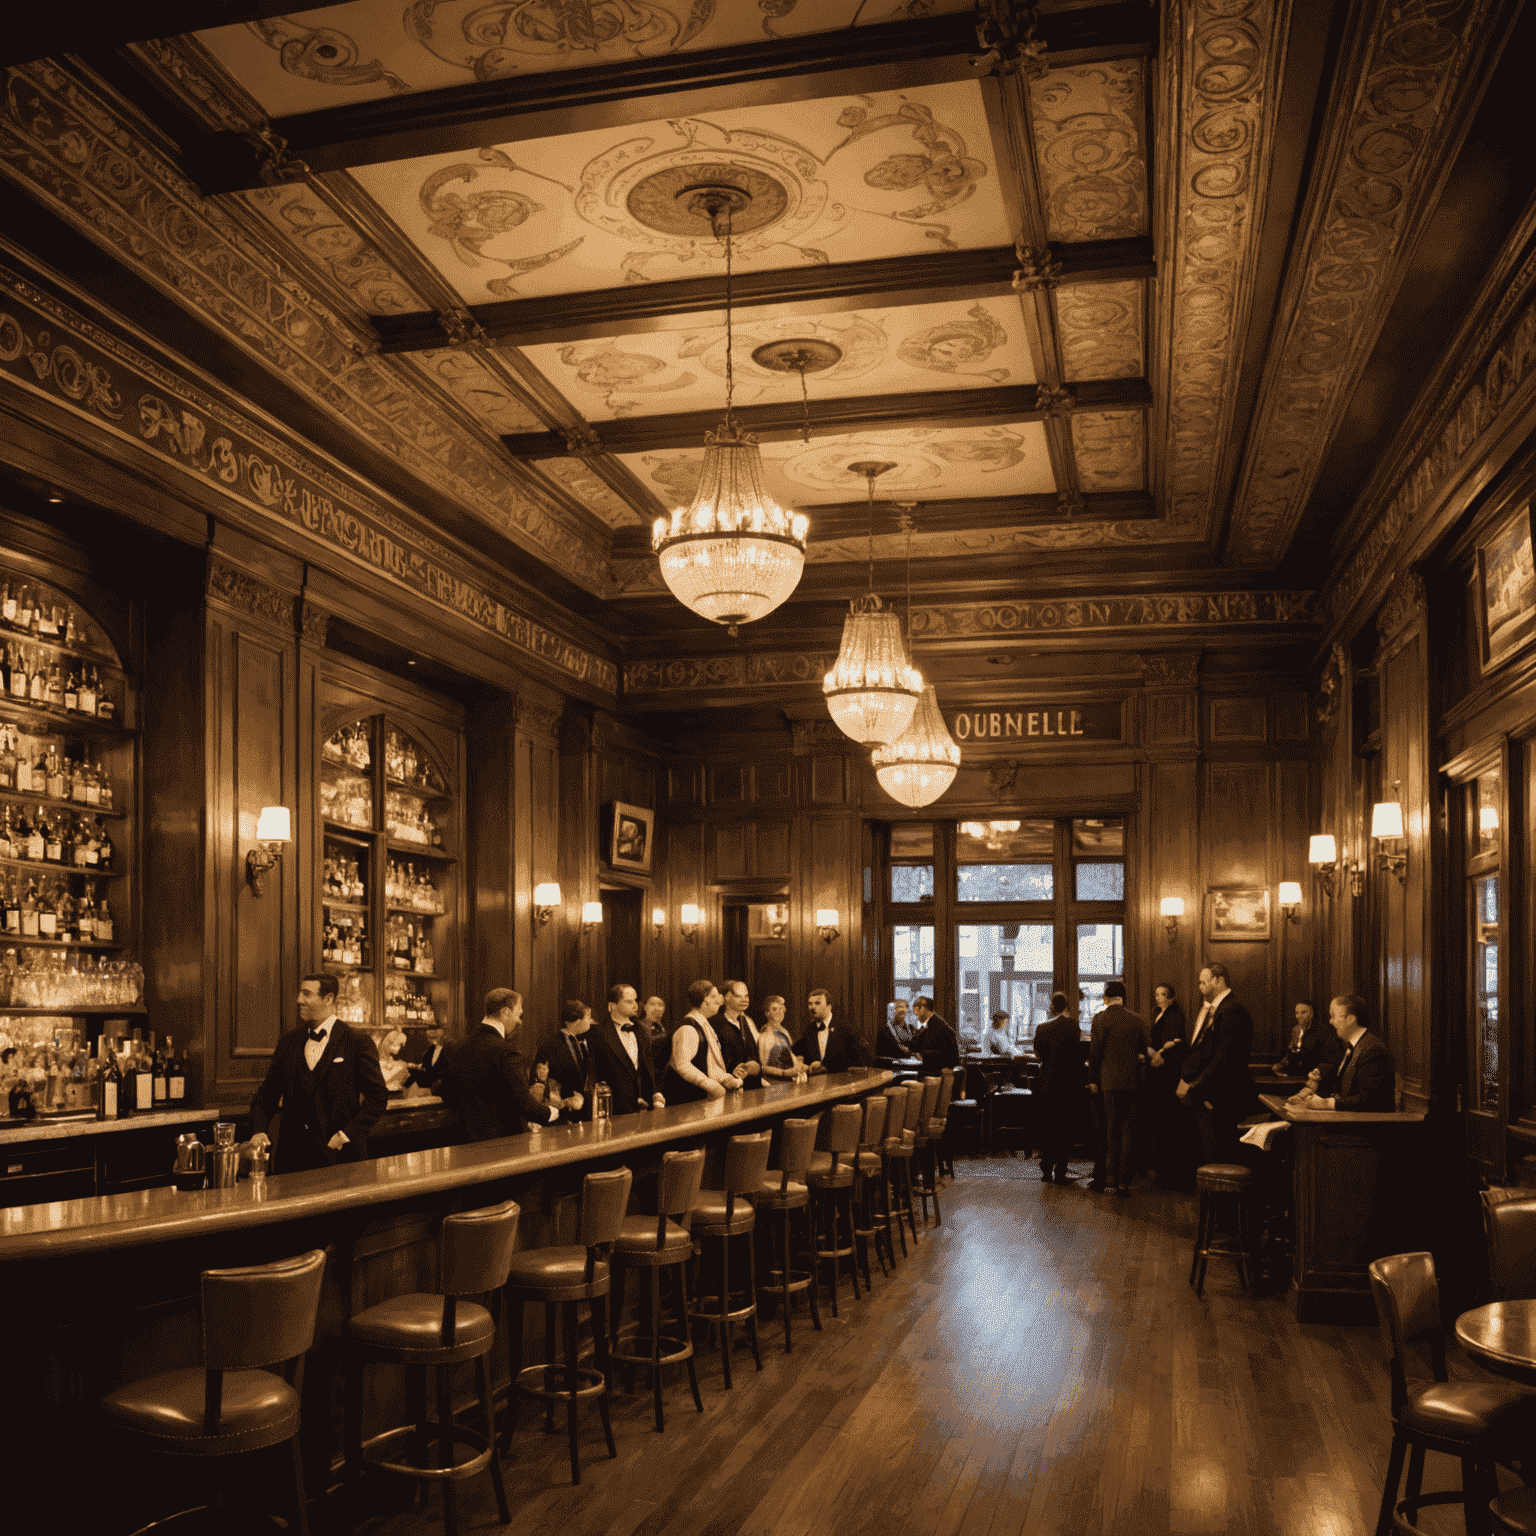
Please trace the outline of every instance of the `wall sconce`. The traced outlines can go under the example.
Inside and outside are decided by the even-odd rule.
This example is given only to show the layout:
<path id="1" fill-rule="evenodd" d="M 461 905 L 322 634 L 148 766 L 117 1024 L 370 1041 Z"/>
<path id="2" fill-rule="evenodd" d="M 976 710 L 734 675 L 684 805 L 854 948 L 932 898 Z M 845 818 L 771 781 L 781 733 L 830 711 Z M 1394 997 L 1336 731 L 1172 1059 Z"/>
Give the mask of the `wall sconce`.
<path id="1" fill-rule="evenodd" d="M 1299 921 L 1299 914 L 1302 903 L 1302 893 L 1300 883 L 1293 881 L 1281 881 L 1278 887 L 1278 902 L 1280 910 L 1286 919 L 1293 922 Z"/>
<path id="2" fill-rule="evenodd" d="M 1179 897 L 1162 897 L 1160 904 L 1160 913 L 1164 920 L 1164 925 L 1171 943 L 1176 940 L 1179 926 L 1179 920 L 1184 914 L 1185 908 L 1183 899 Z"/>
<path id="3" fill-rule="evenodd" d="M 600 927 L 603 921 L 603 910 L 601 901 L 592 901 L 583 903 L 582 911 L 581 933 L 585 935 Z"/>
<path id="4" fill-rule="evenodd" d="M 659 941 L 666 923 L 666 909 L 662 907 L 654 907 L 651 916 L 655 938 Z"/>
<path id="5" fill-rule="evenodd" d="M 680 933 L 685 942 L 694 943 L 700 922 L 700 908 L 694 904 L 682 904 L 679 909 L 680 925 Z"/>
<path id="6" fill-rule="evenodd" d="M 291 840 L 291 821 L 289 809 L 282 806 L 267 806 L 260 810 L 255 837 L 260 847 L 248 851 L 245 874 L 255 896 L 264 894 L 263 875 L 276 867 L 282 856 L 284 845 Z"/>
<path id="7" fill-rule="evenodd" d="M 815 923 L 817 935 L 828 945 L 840 935 L 838 909 L 815 909 Z"/>
<path id="8" fill-rule="evenodd" d="M 777 903 L 768 905 L 766 916 L 770 936 L 775 939 L 780 939 L 784 937 L 786 931 L 788 919 L 788 906 L 784 903 Z"/>
<path id="9" fill-rule="evenodd" d="M 1316 877 L 1321 881 L 1325 894 L 1331 899 L 1335 892 L 1335 880 L 1338 862 L 1336 840 L 1331 834 L 1321 834 L 1310 837 L 1308 861 Z"/>
<path id="10" fill-rule="evenodd" d="M 1402 885 L 1406 883 L 1407 851 L 1400 846 L 1405 836 L 1401 803 L 1396 799 L 1377 803 L 1373 806 L 1370 836 L 1380 844 L 1391 845 L 1378 848 L 1377 856 L 1382 872 L 1392 872 Z M 1396 792 L 1401 781 L 1394 781 L 1393 787 Z"/>
<path id="11" fill-rule="evenodd" d="M 539 926 L 547 925 L 561 901 L 560 887 L 555 881 L 536 884 L 533 894 L 534 916 Z"/>

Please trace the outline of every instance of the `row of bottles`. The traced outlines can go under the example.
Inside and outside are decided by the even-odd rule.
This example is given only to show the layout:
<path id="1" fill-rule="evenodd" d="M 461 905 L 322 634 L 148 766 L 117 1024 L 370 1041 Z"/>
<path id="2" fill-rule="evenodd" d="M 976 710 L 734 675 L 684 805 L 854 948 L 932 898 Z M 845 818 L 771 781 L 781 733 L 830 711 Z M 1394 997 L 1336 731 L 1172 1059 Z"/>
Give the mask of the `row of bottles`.
<path id="1" fill-rule="evenodd" d="M 321 788 L 322 817 L 327 821 L 364 831 L 371 831 L 373 827 L 373 803 L 372 784 L 368 779 L 344 774 L 338 778 L 322 777 Z"/>
<path id="2" fill-rule="evenodd" d="M 106 810 L 114 808 L 112 783 L 101 764 L 83 755 L 77 760 L 65 756 L 57 743 L 45 738 L 23 737 L 13 725 L 0 725 L 0 788 Z"/>
<path id="3" fill-rule="evenodd" d="M 385 886 L 386 905 L 392 908 L 402 908 L 429 914 L 442 914 L 445 910 L 442 897 L 426 868 L 417 866 L 414 862 L 392 859 L 388 861 Z"/>
<path id="4" fill-rule="evenodd" d="M 437 1021 L 435 1010 L 429 997 L 415 989 L 412 983 L 402 976 L 385 975 L 385 1023 L 393 1028 L 432 1027 Z"/>
<path id="5" fill-rule="evenodd" d="M 3 912 L 3 930 L 7 935 L 69 943 L 104 944 L 115 942 L 115 922 L 106 897 L 97 902 L 89 885 L 79 897 L 73 896 L 61 882 L 39 884 L 36 878 L 27 878 L 24 886 L 19 877 L 0 879 L 0 908 Z"/>
<path id="6" fill-rule="evenodd" d="M 336 1014 L 339 1019 L 350 1024 L 369 1026 L 371 1022 L 371 998 L 368 990 L 371 979 L 360 975 L 354 974 L 341 977 L 336 1005 Z"/>
<path id="7" fill-rule="evenodd" d="M 427 925 L 405 917 L 395 916 L 389 919 L 386 931 L 386 964 L 388 969 L 426 975 L 434 974 L 434 955 L 432 942 L 427 932 Z"/>
<path id="8" fill-rule="evenodd" d="M 437 792 L 443 789 L 438 776 L 416 744 L 407 734 L 391 728 L 385 732 L 385 772 L 389 779 Z"/>
<path id="9" fill-rule="evenodd" d="M 368 965 L 368 949 L 365 913 L 342 910 L 330 912 L 323 927 L 322 940 L 322 960 L 326 963 L 360 966 Z"/>
<path id="10" fill-rule="evenodd" d="M 59 601 L 56 596 L 41 586 L 6 580 L 0 587 L 0 617 L 6 626 L 40 640 L 80 650 L 92 649 L 90 634 L 82 616 L 69 604 Z"/>
<path id="11" fill-rule="evenodd" d="M 360 871 L 359 860 L 336 855 L 327 855 L 323 860 L 322 895 L 327 900 L 363 904 L 366 900 L 366 887 Z"/>
<path id="12" fill-rule="evenodd" d="M 343 764 L 359 771 L 369 770 L 372 761 L 369 730 L 366 722 L 344 726 L 325 742 L 321 752 L 323 761 Z"/>
<path id="13" fill-rule="evenodd" d="M 92 663 L 79 663 L 49 655 L 37 648 L 10 642 L 0 652 L 0 683 L 6 696 L 15 701 L 63 711 L 69 714 L 109 722 L 116 719 L 116 705 L 109 689 L 102 681 L 97 666 Z"/>
<path id="14" fill-rule="evenodd" d="M 63 812 L 17 809 L 7 805 L 0 812 L 0 859 L 63 864 L 94 874 L 111 872 L 115 851 L 113 841 L 101 818 Z"/>
<path id="15" fill-rule="evenodd" d="M 158 1047 L 152 1032 L 146 1041 L 141 1030 L 135 1030 L 131 1039 L 118 1042 L 104 1034 L 97 1040 L 94 1055 L 77 1033 L 61 1031 L 44 1043 L 15 1043 L 5 1050 L 0 1082 L 11 1118 L 30 1119 L 37 1114 L 95 1112 L 99 1120 L 114 1120 L 179 1106 L 186 1101 L 187 1070 L 168 1035 Z"/>
<path id="16" fill-rule="evenodd" d="M 442 847 L 442 831 L 434 818 L 429 814 L 423 801 L 405 792 L 389 790 L 386 794 L 385 817 L 387 835 L 394 840 L 418 844 L 429 847 Z"/>
<path id="17" fill-rule="evenodd" d="M 137 962 L 96 956 L 86 950 L 36 949 L 24 945 L 8 947 L 0 959 L 0 1006 L 54 1010 L 88 1009 L 101 1010 L 137 1007 L 143 998 L 144 974 Z"/>

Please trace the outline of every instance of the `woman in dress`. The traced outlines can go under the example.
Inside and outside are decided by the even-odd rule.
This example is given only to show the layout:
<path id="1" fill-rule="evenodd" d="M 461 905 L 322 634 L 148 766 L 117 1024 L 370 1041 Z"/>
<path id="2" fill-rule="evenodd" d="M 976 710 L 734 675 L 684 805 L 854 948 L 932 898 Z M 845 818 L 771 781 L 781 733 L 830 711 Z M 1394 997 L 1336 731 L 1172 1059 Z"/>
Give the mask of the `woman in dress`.
<path id="1" fill-rule="evenodd" d="M 784 1024 L 785 1002 L 781 996 L 771 995 L 764 1000 L 765 1021 L 758 1031 L 758 1052 L 763 1078 L 791 1080 L 806 1072 L 805 1061 L 794 1053 L 792 1037 Z"/>

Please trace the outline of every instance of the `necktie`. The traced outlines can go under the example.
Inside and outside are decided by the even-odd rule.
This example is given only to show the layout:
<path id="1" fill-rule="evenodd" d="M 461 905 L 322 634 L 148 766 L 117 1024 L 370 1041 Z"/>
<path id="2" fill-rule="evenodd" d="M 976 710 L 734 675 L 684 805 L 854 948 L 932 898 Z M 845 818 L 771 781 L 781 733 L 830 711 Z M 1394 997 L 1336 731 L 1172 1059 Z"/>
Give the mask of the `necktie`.
<path id="1" fill-rule="evenodd" d="M 634 1033 L 636 1026 L 632 1023 L 627 1023 L 621 1026 L 620 1027 L 622 1033 Z"/>
<path id="2" fill-rule="evenodd" d="M 311 1029 L 308 1033 L 308 1039 L 312 1041 L 319 1042 L 324 1041 L 326 1037 L 326 1031 L 319 1029 Z"/>

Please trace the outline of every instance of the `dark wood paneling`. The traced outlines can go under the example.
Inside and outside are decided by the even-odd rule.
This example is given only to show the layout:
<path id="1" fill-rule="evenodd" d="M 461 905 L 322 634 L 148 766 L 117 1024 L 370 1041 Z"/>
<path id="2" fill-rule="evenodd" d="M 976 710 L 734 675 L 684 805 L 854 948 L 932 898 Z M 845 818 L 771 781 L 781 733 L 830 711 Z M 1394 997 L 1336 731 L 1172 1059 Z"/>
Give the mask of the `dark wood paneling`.
<path id="1" fill-rule="evenodd" d="M 1282 693 L 1274 696 L 1275 726 L 1275 737 L 1277 741 L 1289 741 L 1304 742 L 1309 739 L 1308 698 L 1305 693 Z"/>
<path id="2" fill-rule="evenodd" d="M 1260 743 L 1266 741 L 1266 701 L 1262 698 L 1214 698 L 1209 701 L 1208 739 L 1213 743 Z"/>
<path id="3" fill-rule="evenodd" d="M 762 876 L 789 875 L 791 867 L 791 825 L 786 821 L 758 822 L 756 830 L 756 867 L 754 873 Z"/>
<path id="4" fill-rule="evenodd" d="M 755 874 L 751 852 L 754 828 L 749 822 L 711 824 L 706 833 L 713 848 L 712 877 L 714 881 L 736 879 Z"/>
<path id="5" fill-rule="evenodd" d="M 1148 747 L 1184 745 L 1192 744 L 1197 738 L 1197 695 L 1192 691 L 1158 692 L 1149 695 L 1147 709 Z"/>
<path id="6" fill-rule="evenodd" d="M 708 798 L 711 804 L 744 802 L 752 799 L 752 770 L 749 764 L 727 762 L 708 766 Z"/>
<path id="7" fill-rule="evenodd" d="M 844 802 L 848 792 L 848 759 L 843 755 L 817 756 L 811 760 L 810 785 L 810 797 L 812 801 L 825 804 Z"/>

